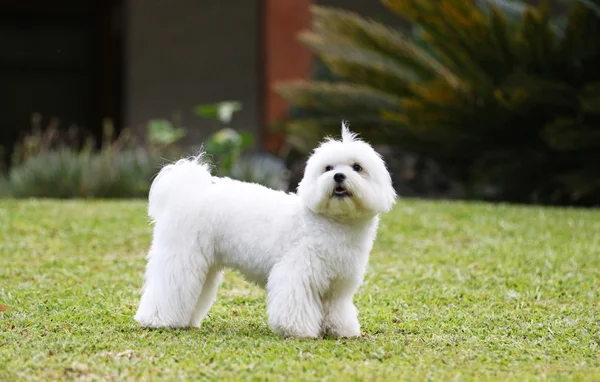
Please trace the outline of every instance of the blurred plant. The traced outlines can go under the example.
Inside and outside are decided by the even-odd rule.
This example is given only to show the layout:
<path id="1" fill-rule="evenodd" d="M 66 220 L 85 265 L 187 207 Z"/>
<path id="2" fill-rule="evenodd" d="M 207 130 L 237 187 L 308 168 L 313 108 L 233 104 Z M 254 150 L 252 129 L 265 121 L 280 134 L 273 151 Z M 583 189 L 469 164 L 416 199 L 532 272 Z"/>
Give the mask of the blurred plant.
<path id="1" fill-rule="evenodd" d="M 164 161 L 160 152 L 153 152 L 135 146 L 135 141 L 128 130 L 124 130 L 116 137 L 111 121 L 105 121 L 101 148 L 96 151 L 93 139 L 85 139 L 83 146 L 77 142 L 81 141 L 76 128 L 69 129 L 66 134 L 60 132 L 56 124 L 52 124 L 44 130 L 35 125 L 32 133 L 24 139 L 22 144 L 18 146 L 13 157 L 13 165 L 7 177 L 0 180 L 0 196 L 68 198 L 121 198 L 146 197 L 148 192 L 151 180 Z"/>
<path id="2" fill-rule="evenodd" d="M 600 0 L 578 0 L 570 3 L 566 17 L 552 18 L 546 2 L 537 7 L 497 0 L 386 0 L 386 6 L 416 26 L 409 32 L 402 32 L 346 11 L 314 6 L 312 31 L 303 33 L 300 38 L 342 82 L 293 82 L 279 87 L 280 94 L 305 112 L 305 116 L 289 122 L 287 128 L 290 133 L 310 140 L 324 133 L 338 133 L 340 118 L 348 119 L 364 137 L 376 143 L 394 143 L 419 154 L 433 158 L 455 178 L 463 181 L 474 190 L 496 189 L 496 198 L 509 201 L 591 205 L 600 203 L 600 56 Z"/>
<path id="3" fill-rule="evenodd" d="M 103 151 L 99 153 L 72 150 L 64 148 L 35 156 L 30 158 L 22 164 L 12 168 L 8 178 L 8 187 L 11 196 L 22 198 L 27 197 L 72 198 L 127 198 L 146 197 L 148 193 L 151 179 L 159 169 L 160 160 L 149 156 L 146 151 L 138 149 L 119 151 Z"/>
<path id="4" fill-rule="evenodd" d="M 198 116 L 216 121 L 221 128 L 207 139 L 204 143 L 204 149 L 214 163 L 216 175 L 230 177 L 234 179 L 261 184 L 274 189 L 287 190 L 287 170 L 284 161 L 271 155 L 262 153 L 249 154 L 248 152 L 254 145 L 254 136 L 248 132 L 238 131 L 228 127 L 235 113 L 242 109 L 242 103 L 235 101 L 225 101 L 220 103 L 197 106 L 194 110 Z"/>
<path id="5" fill-rule="evenodd" d="M 2 199 L 7 198 L 12 196 L 10 185 L 8 180 L 4 175 L 0 174 L 0 199 Z"/>
<path id="6" fill-rule="evenodd" d="M 117 136 L 111 121 L 105 120 L 101 145 L 98 149 L 93 139 L 83 139 L 75 126 L 64 133 L 58 127 L 58 121 L 53 121 L 44 130 L 40 125 L 42 116 L 34 115 L 33 130 L 14 151 L 12 169 L 7 177 L 0 177 L 0 196 L 68 198 L 123 198 L 146 197 L 153 177 L 162 165 L 183 155 L 182 151 L 178 144 L 186 133 L 175 114 L 173 121 L 161 119 L 151 120 L 147 126 L 147 147 L 138 146 L 130 131 L 125 129 Z M 215 159 L 217 175 L 263 184 L 274 189 L 283 189 L 286 185 L 286 170 L 282 160 L 260 154 L 251 155 L 246 152 L 254 145 L 254 137 L 246 132 L 239 132 L 224 126 L 205 142 L 205 151 Z M 234 113 L 242 108 L 238 102 L 224 102 L 219 104 L 198 106 L 195 110 L 201 116 L 215 120 L 221 124 L 229 124 Z"/>
<path id="7" fill-rule="evenodd" d="M 234 166 L 240 159 L 243 151 L 253 146 L 254 142 L 254 138 L 250 133 L 237 131 L 227 126 L 232 119 L 235 112 L 241 110 L 242 106 L 240 102 L 234 101 L 219 102 L 221 103 L 199 105 L 194 108 L 196 115 L 215 121 L 221 128 L 204 142 L 204 150 L 212 159 L 215 165 L 217 175 L 222 176 L 231 176 L 232 170 Z"/>
<path id="8" fill-rule="evenodd" d="M 247 155 L 233 165 L 231 171 L 230 175 L 233 179 L 260 184 L 275 190 L 282 190 L 287 191 L 289 184 L 289 172 L 286 167 L 285 163 L 281 158 L 265 153 L 258 153 L 251 155 Z"/>
<path id="9" fill-rule="evenodd" d="M 218 121 L 223 124 L 229 124 L 231 121 L 235 112 L 242 110 L 242 104 L 237 101 L 224 101 L 219 103 L 211 104 L 207 104 L 197 105 L 194 109 L 195 114 L 201 117 L 213 120 Z"/>
<path id="10" fill-rule="evenodd" d="M 148 124 L 148 138 L 151 145 L 162 149 L 173 145 L 186 136 L 185 128 L 177 127 L 177 129 L 171 121 L 163 119 L 153 119 Z"/>
<path id="11" fill-rule="evenodd" d="M 89 141 L 83 142 L 76 126 L 71 126 L 65 131 L 59 130 L 59 120 L 53 117 L 45 128 L 41 126 L 42 116 L 38 113 L 34 113 L 31 120 L 32 132 L 24 137 L 23 141 L 15 146 L 12 154 L 11 161 L 12 165 L 17 165 L 25 162 L 30 158 L 58 149 L 68 147 L 90 146 L 93 142 Z M 104 123 L 110 124 L 109 120 Z"/>
<path id="12" fill-rule="evenodd" d="M 182 127 L 180 121 L 181 119 L 179 113 L 173 115 L 173 122 L 165 119 L 154 119 L 149 121 L 147 127 L 147 145 L 146 150 L 150 152 L 152 155 L 159 156 L 159 155 L 168 160 L 174 160 L 182 155 L 182 151 L 178 144 L 186 135 L 186 129 Z"/>
<path id="13" fill-rule="evenodd" d="M 204 142 L 204 149 L 214 162 L 217 175 L 222 176 L 232 176 L 232 169 L 237 164 L 241 157 L 243 151 L 253 146 L 254 142 L 254 138 L 250 133 L 244 132 L 239 132 L 230 128 L 223 128 L 214 134 Z"/>

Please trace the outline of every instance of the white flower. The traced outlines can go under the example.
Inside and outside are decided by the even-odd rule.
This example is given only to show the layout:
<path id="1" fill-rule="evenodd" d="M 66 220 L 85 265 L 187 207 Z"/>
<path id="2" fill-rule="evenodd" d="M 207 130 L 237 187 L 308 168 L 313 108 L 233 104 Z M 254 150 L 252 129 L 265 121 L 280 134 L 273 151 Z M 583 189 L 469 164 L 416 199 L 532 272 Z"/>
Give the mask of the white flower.
<path id="1" fill-rule="evenodd" d="M 223 128 L 214 134 L 213 138 L 217 143 L 222 144 L 228 142 L 232 142 L 237 145 L 241 143 L 241 137 L 239 133 L 233 129 L 229 128 Z"/>
<path id="2" fill-rule="evenodd" d="M 239 102 L 223 102 L 218 104 L 218 116 L 219 120 L 223 123 L 228 123 L 231 121 L 233 114 L 241 109 L 241 106 Z"/>

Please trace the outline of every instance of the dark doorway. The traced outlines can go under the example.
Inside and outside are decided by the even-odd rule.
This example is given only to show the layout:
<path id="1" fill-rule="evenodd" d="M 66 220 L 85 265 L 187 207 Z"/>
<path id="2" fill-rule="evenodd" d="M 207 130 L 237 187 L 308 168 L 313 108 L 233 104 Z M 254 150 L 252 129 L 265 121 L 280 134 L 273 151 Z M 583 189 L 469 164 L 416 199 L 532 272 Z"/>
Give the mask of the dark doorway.
<path id="1" fill-rule="evenodd" d="M 78 126 L 83 134 L 92 134 L 97 137 L 101 135 L 103 118 L 110 118 L 116 127 L 122 126 L 123 49 L 122 0 L 90 0 L 86 1 L 68 0 L 0 0 L 0 144 L 4 149 L 4 162 L 8 163 L 14 144 L 30 130 L 33 113 L 39 113 L 42 117 L 41 125 L 45 127 L 51 119 L 58 119 L 60 128 L 65 129 L 74 125 Z"/>

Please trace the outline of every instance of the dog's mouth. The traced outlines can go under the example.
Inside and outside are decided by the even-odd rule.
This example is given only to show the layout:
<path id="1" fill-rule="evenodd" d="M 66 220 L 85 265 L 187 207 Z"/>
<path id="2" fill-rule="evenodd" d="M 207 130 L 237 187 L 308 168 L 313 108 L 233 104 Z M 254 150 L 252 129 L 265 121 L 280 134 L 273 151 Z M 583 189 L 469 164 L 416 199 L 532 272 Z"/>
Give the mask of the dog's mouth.
<path id="1" fill-rule="evenodd" d="M 333 196 L 340 199 L 351 196 L 351 194 L 343 187 L 339 185 L 335 187 L 333 192 Z"/>

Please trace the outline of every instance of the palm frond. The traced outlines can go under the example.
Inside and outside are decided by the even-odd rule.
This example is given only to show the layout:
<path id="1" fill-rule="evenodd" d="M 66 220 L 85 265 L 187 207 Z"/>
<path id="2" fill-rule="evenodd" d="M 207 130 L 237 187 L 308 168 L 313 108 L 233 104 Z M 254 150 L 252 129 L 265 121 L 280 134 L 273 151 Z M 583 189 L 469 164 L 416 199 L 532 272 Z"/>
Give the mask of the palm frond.
<path id="1" fill-rule="evenodd" d="M 425 51 L 416 45 L 402 33 L 380 23 L 360 17 L 355 13 L 338 9 L 316 6 L 311 7 L 313 18 L 313 31 L 317 34 L 324 36 L 343 36 L 361 47 L 374 50 L 398 62 L 404 66 L 412 70 L 424 79 L 440 76 L 453 86 L 459 86 L 460 82 L 454 74 Z"/>

